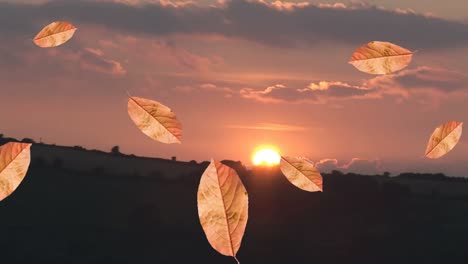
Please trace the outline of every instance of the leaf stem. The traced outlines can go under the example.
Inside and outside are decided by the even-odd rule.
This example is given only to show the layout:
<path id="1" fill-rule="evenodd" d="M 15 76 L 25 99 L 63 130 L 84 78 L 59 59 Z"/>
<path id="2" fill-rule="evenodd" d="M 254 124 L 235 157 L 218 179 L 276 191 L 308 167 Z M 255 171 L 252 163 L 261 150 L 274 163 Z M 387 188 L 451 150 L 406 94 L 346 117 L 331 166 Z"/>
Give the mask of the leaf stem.
<path id="1" fill-rule="evenodd" d="M 126 88 L 125 87 L 125 91 L 128 97 L 131 97 L 131 95 L 128 89 Z"/>
<path id="2" fill-rule="evenodd" d="M 235 257 L 237 256 L 233 256 L 234 259 L 236 260 L 237 264 L 240 264 L 239 260 Z"/>

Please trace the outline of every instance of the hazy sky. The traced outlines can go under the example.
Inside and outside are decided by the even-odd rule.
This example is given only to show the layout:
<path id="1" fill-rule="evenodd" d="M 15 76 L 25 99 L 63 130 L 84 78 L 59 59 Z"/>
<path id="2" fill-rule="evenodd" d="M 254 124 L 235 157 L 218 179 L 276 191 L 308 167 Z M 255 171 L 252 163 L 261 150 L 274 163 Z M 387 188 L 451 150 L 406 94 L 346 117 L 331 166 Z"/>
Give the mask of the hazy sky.
<path id="1" fill-rule="evenodd" d="M 175 155 L 180 160 L 234 159 L 249 164 L 252 151 L 260 144 L 276 145 L 284 155 L 306 156 L 315 161 L 323 160 L 323 168 L 337 168 L 361 172 L 399 171 L 442 172 L 452 175 L 468 175 L 468 138 L 464 137 L 452 152 L 438 160 L 426 160 L 423 156 L 429 136 L 438 125 L 451 120 L 468 122 L 468 59 L 468 14 L 468 2 L 461 0 L 434 1 L 414 0 L 346 1 L 336 4 L 332 1 L 301 3 L 235 0 L 231 1 L 194 3 L 147 1 L 0 1 L 0 31 L 2 38 L 0 45 L 0 133 L 19 138 L 27 137 L 61 145 L 76 145 L 106 150 L 117 144 L 124 153 L 168 158 Z M 167 145 L 153 141 L 140 132 L 128 117 L 126 89 L 133 95 L 156 100 L 171 107 L 183 125 L 183 143 Z M 417 52 L 408 68 L 395 74 L 377 77 L 360 72 L 347 63 L 356 48 L 372 40 L 389 41 Z M 42 27 L 55 20 L 67 20 L 79 28 L 72 40 L 56 49 L 40 49 L 31 40 Z M 297 91 L 310 88 L 308 94 Z M 320 87 L 325 90 L 314 90 L 310 87 Z"/>

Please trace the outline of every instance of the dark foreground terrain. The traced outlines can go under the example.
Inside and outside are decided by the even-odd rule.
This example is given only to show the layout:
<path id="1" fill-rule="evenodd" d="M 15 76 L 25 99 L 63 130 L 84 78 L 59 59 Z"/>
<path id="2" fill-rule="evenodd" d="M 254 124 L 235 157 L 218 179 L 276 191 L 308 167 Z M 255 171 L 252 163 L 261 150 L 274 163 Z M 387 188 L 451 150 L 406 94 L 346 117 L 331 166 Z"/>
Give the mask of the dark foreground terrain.
<path id="1" fill-rule="evenodd" d="M 245 171 L 241 164 L 230 162 L 239 172 L 249 193 L 249 221 L 238 257 L 241 263 L 318 263 L 322 264 L 431 263 L 468 263 L 468 194 L 468 181 L 436 175 L 365 176 L 336 172 L 324 175 L 324 193 L 308 193 L 293 187 L 276 169 Z M 207 163 L 198 164 L 193 161 L 187 173 L 170 177 L 156 173 L 145 175 L 134 173 L 110 173 L 108 169 L 98 166 L 89 170 L 70 169 L 59 158 L 52 161 L 34 155 L 27 177 L 14 194 L 0 203 L 0 263 L 10 264 L 19 263 L 32 264 L 41 263 L 56 264 L 118 263 L 139 264 L 152 263 L 236 263 L 232 258 L 220 255 L 209 245 L 199 223 L 196 204 L 198 181 Z M 127 159 L 129 164 L 139 158 L 126 156 L 119 159 L 120 166 Z M 75 158 L 92 154 L 88 151 L 82 151 Z M 55 147 L 49 146 L 49 152 L 54 153 Z M 42 146 L 33 144 L 33 150 Z M 164 165 L 155 161 L 156 167 Z"/>

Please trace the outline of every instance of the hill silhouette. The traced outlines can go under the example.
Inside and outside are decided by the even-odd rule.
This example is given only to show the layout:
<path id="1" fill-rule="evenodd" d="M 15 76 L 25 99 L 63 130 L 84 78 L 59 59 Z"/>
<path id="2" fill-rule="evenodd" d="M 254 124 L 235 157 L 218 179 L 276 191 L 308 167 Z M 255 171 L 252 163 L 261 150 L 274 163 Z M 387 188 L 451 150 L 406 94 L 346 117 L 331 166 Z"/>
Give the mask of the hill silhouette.
<path id="1" fill-rule="evenodd" d="M 196 196 L 199 180 L 208 162 L 182 161 L 140 157 L 122 154 L 116 147 L 109 153 L 84 148 L 48 145 L 24 139 L 32 143 L 32 161 L 27 176 L 15 193 L 0 203 L 0 251 L 4 263 L 235 263 L 231 258 L 222 256 L 211 248 L 199 223 L 196 202 Z M 324 175 L 324 193 L 312 193 L 301 191 L 288 182 L 277 168 L 256 168 L 250 171 L 240 162 L 226 160 L 222 162 L 237 170 L 249 193 L 249 221 L 238 257 L 241 263 L 430 263 L 466 263 L 468 238 L 468 181 L 463 178 L 454 178 L 439 174 L 422 174 L 406 173 L 392 177 L 387 174 L 369 176 L 335 171 Z M 17 140 L 1 136 L 0 144 Z"/>

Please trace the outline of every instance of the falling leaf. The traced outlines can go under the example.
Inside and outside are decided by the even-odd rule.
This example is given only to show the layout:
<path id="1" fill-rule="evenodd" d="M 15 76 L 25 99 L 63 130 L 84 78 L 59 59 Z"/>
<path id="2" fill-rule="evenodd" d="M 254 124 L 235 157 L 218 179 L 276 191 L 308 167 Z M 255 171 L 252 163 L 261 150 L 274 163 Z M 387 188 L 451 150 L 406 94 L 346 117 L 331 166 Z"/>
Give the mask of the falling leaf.
<path id="1" fill-rule="evenodd" d="M 63 44 L 72 38 L 77 28 L 71 24 L 67 22 L 61 21 L 56 21 L 46 26 L 34 37 L 33 41 L 36 45 L 40 47 L 45 48 L 55 47 Z"/>
<path id="2" fill-rule="evenodd" d="M 462 122 L 450 121 L 436 128 L 432 134 L 430 138 L 426 149 L 425 156 L 432 159 L 436 159 L 446 154 L 453 149 L 458 142 L 461 136 L 462 132 Z"/>
<path id="3" fill-rule="evenodd" d="M 4 199 L 14 192 L 24 178 L 28 169 L 30 162 L 30 148 L 31 144 L 26 143 L 22 143 L 10 142 L 0 147 L 0 201 Z"/>
<path id="4" fill-rule="evenodd" d="M 349 62 L 351 64 L 359 70 L 366 73 L 373 74 L 388 74 L 402 69 L 408 66 L 412 59 L 413 52 L 394 44 L 387 42 L 373 41 L 357 49 L 352 56 Z"/>
<path id="5" fill-rule="evenodd" d="M 322 176 L 316 168 L 313 163 L 304 158 L 296 157 L 285 157 L 281 156 L 280 168 L 283 173 L 288 180 L 297 187 L 306 191 L 314 192 L 319 191 L 323 191 Z"/>
<path id="6" fill-rule="evenodd" d="M 181 131 L 182 133 L 181 125 L 170 108 L 158 102 L 147 99 L 136 97 L 129 97 L 128 104 L 128 112 L 132 120 L 143 133 L 155 140 L 165 143 L 181 143 Z"/>
<path id="7" fill-rule="evenodd" d="M 200 182 L 198 192 L 198 212 L 201 224 L 209 242 L 213 248 L 223 255 L 234 257 L 238 263 L 236 253 L 238 252 L 248 219 L 248 194 L 239 177 L 235 170 L 219 162 L 212 160 L 202 176 Z"/>

